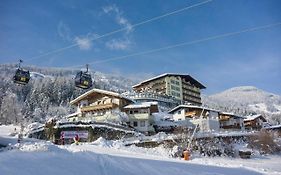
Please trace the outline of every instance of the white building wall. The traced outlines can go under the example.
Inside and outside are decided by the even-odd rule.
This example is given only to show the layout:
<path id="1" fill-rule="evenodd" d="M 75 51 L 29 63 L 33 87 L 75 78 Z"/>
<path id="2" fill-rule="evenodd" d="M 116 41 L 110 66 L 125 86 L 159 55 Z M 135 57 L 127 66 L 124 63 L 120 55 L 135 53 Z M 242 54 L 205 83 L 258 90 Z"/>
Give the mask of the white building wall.
<path id="1" fill-rule="evenodd" d="M 210 119 L 214 119 L 218 120 L 219 114 L 219 112 L 213 111 L 209 111 L 209 117 Z"/>
<path id="2" fill-rule="evenodd" d="M 152 131 L 152 126 L 151 126 L 149 121 L 147 120 L 132 120 L 131 122 L 130 120 L 130 125 L 132 126 L 137 130 L 141 132 L 145 132 Z M 133 125 L 135 121 L 136 123 L 137 121 L 137 126 L 135 126 Z M 141 126 L 141 122 L 144 122 L 144 126 Z"/>
<path id="3" fill-rule="evenodd" d="M 219 131 L 220 127 L 219 121 L 216 119 L 212 119 L 204 118 L 202 119 L 192 119 L 191 122 L 196 125 L 199 124 L 200 131 L 205 132 L 215 131 Z"/>
<path id="4" fill-rule="evenodd" d="M 209 131 L 219 131 L 220 128 L 219 121 L 215 119 L 207 119 L 208 128 L 206 129 Z"/>
<path id="5" fill-rule="evenodd" d="M 185 120 L 185 109 L 180 109 L 176 111 L 175 111 L 173 115 L 173 117 L 174 121 Z"/>

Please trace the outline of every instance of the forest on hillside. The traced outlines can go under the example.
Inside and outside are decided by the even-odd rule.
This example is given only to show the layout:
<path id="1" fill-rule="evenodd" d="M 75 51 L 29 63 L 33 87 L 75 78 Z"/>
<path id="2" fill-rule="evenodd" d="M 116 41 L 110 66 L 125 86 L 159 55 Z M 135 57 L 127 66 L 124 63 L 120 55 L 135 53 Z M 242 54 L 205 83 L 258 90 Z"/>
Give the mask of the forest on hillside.
<path id="1" fill-rule="evenodd" d="M 28 123 L 33 122 L 43 122 L 51 117 L 62 117 L 76 110 L 68 104 L 70 101 L 88 90 L 77 89 L 74 85 L 74 76 L 78 70 L 69 70 L 53 68 L 39 68 L 30 66 L 26 68 L 30 70 L 32 77 L 28 84 L 26 86 L 14 84 L 12 78 L 16 69 L 16 65 L 11 64 L 7 65 L 0 65 L 0 123 L 5 124 L 18 123 L 23 121 Z M 97 72 L 92 73 L 94 80 L 94 88 L 98 88 L 115 91 L 121 93 L 130 89 L 134 82 L 131 80 L 118 76 L 108 75 Z"/>

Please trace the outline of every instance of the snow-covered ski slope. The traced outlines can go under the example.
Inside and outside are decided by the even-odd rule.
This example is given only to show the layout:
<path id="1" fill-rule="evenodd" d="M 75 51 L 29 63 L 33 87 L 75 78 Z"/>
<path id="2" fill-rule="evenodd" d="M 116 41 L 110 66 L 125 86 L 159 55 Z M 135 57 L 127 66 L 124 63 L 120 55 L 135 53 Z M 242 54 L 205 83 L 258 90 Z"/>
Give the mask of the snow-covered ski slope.
<path id="1" fill-rule="evenodd" d="M 4 149 L 0 154 L 0 175 L 61 175 L 65 174 L 70 175 L 148 175 L 178 175 L 182 174 L 187 175 L 236 175 L 243 174 L 247 175 L 266 174 L 281 174 L 281 168 L 280 164 L 281 156 L 260 156 L 249 160 L 239 159 L 233 159 L 224 157 L 220 158 L 209 158 L 195 157 L 190 161 L 186 161 L 179 159 L 169 157 L 169 153 L 164 147 L 152 148 L 141 148 L 134 146 L 127 147 L 123 146 L 122 142 L 116 141 L 107 141 L 101 138 L 92 143 L 86 143 L 78 145 L 69 145 L 61 146 L 55 145 L 49 142 L 41 141 L 26 141 L 23 143 L 14 145 L 12 150 Z"/>

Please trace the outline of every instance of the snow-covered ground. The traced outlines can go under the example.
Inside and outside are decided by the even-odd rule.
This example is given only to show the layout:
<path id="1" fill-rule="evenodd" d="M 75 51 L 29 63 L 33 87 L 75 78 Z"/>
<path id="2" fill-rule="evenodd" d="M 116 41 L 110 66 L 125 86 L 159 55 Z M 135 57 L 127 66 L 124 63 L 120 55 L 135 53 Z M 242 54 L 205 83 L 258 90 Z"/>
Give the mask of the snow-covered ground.
<path id="1" fill-rule="evenodd" d="M 17 137 L 16 133 L 20 131 L 20 127 L 19 126 L 9 125 L 8 126 L 4 125 L 0 125 L 0 148 L 2 144 L 3 145 L 8 145 L 10 142 L 10 144 L 14 144 L 17 143 Z"/>
<path id="2" fill-rule="evenodd" d="M 61 174 L 74 175 L 101 174 L 128 175 L 134 174 L 139 175 L 148 174 L 159 175 L 188 174 L 210 175 L 215 174 L 219 175 L 226 174 L 234 175 L 241 174 L 249 175 L 254 174 L 281 174 L 281 156 L 260 156 L 248 160 L 235 158 L 227 158 L 223 157 L 209 158 L 194 156 L 191 161 L 186 161 L 179 159 L 169 157 L 169 151 L 162 147 L 154 148 L 141 148 L 134 146 L 124 147 L 121 141 L 107 141 L 101 138 L 92 143 L 86 143 L 78 145 L 70 145 L 60 146 L 44 141 L 32 141 L 28 140 L 23 143 L 10 146 L 11 150 L 5 149 L 0 153 L 0 175 L 34 175 Z"/>

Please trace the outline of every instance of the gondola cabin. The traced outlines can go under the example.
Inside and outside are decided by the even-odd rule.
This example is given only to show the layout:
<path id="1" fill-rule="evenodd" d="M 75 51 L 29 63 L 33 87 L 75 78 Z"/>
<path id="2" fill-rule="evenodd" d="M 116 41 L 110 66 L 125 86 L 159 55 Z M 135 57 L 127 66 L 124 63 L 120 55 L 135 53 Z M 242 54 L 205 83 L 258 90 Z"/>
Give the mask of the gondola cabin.
<path id="1" fill-rule="evenodd" d="M 20 68 L 18 68 L 13 78 L 14 82 L 14 83 L 24 85 L 28 84 L 28 83 L 30 79 L 30 72 L 26 70 L 24 70 Z"/>
<path id="2" fill-rule="evenodd" d="M 85 72 L 80 71 L 76 74 L 75 81 L 75 86 L 79 88 L 86 89 L 90 89 L 88 88 L 92 87 L 92 80 L 91 75 Z"/>

